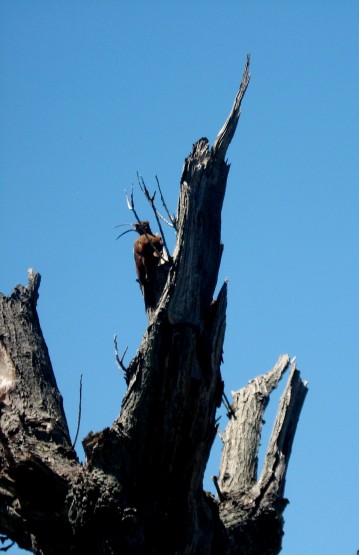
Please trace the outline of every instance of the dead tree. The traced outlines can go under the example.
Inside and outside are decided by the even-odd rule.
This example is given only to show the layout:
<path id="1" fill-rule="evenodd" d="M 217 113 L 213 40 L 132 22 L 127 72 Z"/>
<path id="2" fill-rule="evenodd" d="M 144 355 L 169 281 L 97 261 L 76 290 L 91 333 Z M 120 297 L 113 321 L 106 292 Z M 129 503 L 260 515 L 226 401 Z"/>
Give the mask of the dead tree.
<path id="1" fill-rule="evenodd" d="M 9 297 L 0 296 L 0 533 L 27 549 L 41 555 L 70 554 L 252 554 L 268 555 L 280 552 L 283 522 L 285 476 L 299 415 L 306 393 L 306 386 L 288 355 L 282 355 L 273 370 L 251 382 L 248 386 L 233 395 L 228 426 L 223 436 L 224 444 L 219 476 L 215 479 L 218 499 L 202 490 L 203 477 L 216 431 L 216 411 L 222 400 L 223 386 L 220 368 L 226 323 L 227 284 L 223 283 L 217 298 L 213 299 L 222 254 L 221 231 L 221 211 L 229 168 L 224 156 L 236 130 L 242 100 L 249 82 L 249 64 L 248 60 L 232 111 L 212 146 L 203 138 L 196 143 L 183 168 L 176 221 L 177 234 L 175 249 L 166 270 L 166 279 L 160 280 L 156 308 L 148 312 L 149 322 L 138 351 L 126 370 L 128 386 L 119 416 L 113 425 L 97 433 L 90 433 L 83 442 L 87 462 L 80 463 L 72 446 L 62 402 L 36 312 L 40 275 L 30 270 L 28 286 L 17 285 Z M 279 409 L 262 472 L 257 478 L 257 455 L 263 415 L 270 393 L 288 367 L 291 373 Z"/>

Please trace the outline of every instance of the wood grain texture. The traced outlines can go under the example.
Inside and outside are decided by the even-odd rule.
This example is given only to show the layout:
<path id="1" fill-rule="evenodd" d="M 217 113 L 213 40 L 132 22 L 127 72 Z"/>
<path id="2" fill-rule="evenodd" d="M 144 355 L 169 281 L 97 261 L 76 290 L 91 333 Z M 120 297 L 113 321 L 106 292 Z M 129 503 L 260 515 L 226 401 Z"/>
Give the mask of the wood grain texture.
<path id="1" fill-rule="evenodd" d="M 271 371 L 257 378 L 234 395 L 229 423 L 224 435 L 224 447 L 218 482 L 219 500 L 203 491 L 203 477 L 217 429 L 216 411 L 222 401 L 223 387 L 221 367 L 226 324 L 227 283 L 222 284 L 218 296 L 214 298 L 223 247 L 221 235 L 221 215 L 229 168 L 224 156 L 236 130 L 242 100 L 250 79 L 248 58 L 234 105 L 212 148 L 204 137 L 195 144 L 183 167 L 176 220 L 176 246 L 168 263 L 154 267 L 154 301 L 147 307 L 148 325 L 138 350 L 125 372 L 127 387 L 120 413 L 114 424 L 96 433 L 91 433 L 83 440 L 86 462 L 80 465 L 71 443 L 62 401 L 36 311 L 40 276 L 31 270 L 27 287 L 17 285 L 10 297 L 0 296 L 0 532 L 39 555 L 93 554 L 110 555 L 203 555 L 274 555 L 280 551 L 283 523 L 285 477 L 295 432 L 307 388 L 294 366 L 282 399 L 262 472 L 258 479 L 257 458 L 264 411 L 270 394 L 290 364 L 288 355 L 283 355 Z"/>

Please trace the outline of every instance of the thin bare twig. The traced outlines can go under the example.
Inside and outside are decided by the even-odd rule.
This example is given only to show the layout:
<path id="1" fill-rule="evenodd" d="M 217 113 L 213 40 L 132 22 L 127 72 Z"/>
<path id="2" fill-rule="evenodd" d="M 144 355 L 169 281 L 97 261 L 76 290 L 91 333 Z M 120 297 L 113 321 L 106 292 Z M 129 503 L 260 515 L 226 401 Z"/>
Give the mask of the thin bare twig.
<path id="1" fill-rule="evenodd" d="M 163 242 L 165 248 L 168 256 L 170 260 L 169 250 L 166 242 L 164 233 L 158 216 L 158 212 L 155 206 L 154 201 L 155 196 L 156 192 L 154 193 L 152 197 L 151 197 L 147 188 L 144 181 L 143 177 L 141 176 L 137 173 L 138 182 L 142 192 L 143 192 L 151 207 L 154 213 L 160 232 Z"/>
<path id="2" fill-rule="evenodd" d="M 218 477 L 216 476 L 212 476 L 212 480 L 214 484 L 215 488 L 217 492 L 218 498 L 221 502 L 222 501 L 226 498 L 225 497 L 221 491 L 218 482 Z"/>
<path id="3" fill-rule="evenodd" d="M 131 192 L 131 200 L 129 200 L 127 192 L 127 190 L 125 190 L 125 194 L 128 207 L 129 210 L 132 211 L 134 210 L 133 190 L 133 185 L 132 183 Z"/>
<path id="4" fill-rule="evenodd" d="M 126 347 L 126 348 L 120 360 L 120 357 L 119 359 L 117 340 L 117 334 L 115 334 L 114 337 L 114 344 L 116 361 L 119 368 L 120 369 L 127 375 L 127 368 L 124 366 L 123 361 L 128 349 L 128 347 Z"/>
<path id="5" fill-rule="evenodd" d="M 127 191 L 125 191 L 127 203 L 129 210 L 133 212 L 137 221 L 142 226 L 142 222 L 139 217 L 135 209 L 134 203 L 133 186 L 132 184 L 131 196 L 129 200 L 128 196 Z M 163 255 L 156 247 L 151 240 L 151 239 L 144 229 L 144 233 L 148 241 L 151 245 L 152 249 L 156 252 L 158 256 L 163 262 L 167 263 L 168 261 Z"/>
<path id="6" fill-rule="evenodd" d="M 222 396 L 222 401 L 224 405 L 227 410 L 227 414 L 228 418 L 235 417 L 235 413 L 225 393 L 223 391 Z"/>
<path id="7" fill-rule="evenodd" d="M 221 440 L 223 444 L 225 441 L 225 440 L 224 436 L 220 430 L 219 428 L 219 424 L 216 425 L 216 430 L 217 434 Z"/>
<path id="8" fill-rule="evenodd" d="M 72 445 L 72 449 L 74 449 L 78 438 L 80 426 L 81 419 L 82 399 L 82 380 L 83 376 L 81 373 L 80 379 L 79 398 L 79 403 L 78 420 L 76 433 L 75 438 Z"/>
<path id="9" fill-rule="evenodd" d="M 173 227 L 177 232 L 176 222 L 176 218 L 172 215 L 171 214 L 164 199 L 160 185 L 158 176 L 156 174 L 155 177 L 160 195 L 162 203 L 165 209 L 170 220 L 170 222 L 169 222 L 157 211 L 162 220 L 168 225 Z"/>
<path id="10" fill-rule="evenodd" d="M 159 218 L 167 225 L 171 227 L 174 227 L 173 224 L 164 218 L 164 217 L 156 208 L 156 212 Z"/>
<path id="11" fill-rule="evenodd" d="M 1 553 L 2 552 L 5 552 L 12 548 L 15 544 L 15 543 L 13 540 L 11 543 L 6 546 L 0 548 Z"/>

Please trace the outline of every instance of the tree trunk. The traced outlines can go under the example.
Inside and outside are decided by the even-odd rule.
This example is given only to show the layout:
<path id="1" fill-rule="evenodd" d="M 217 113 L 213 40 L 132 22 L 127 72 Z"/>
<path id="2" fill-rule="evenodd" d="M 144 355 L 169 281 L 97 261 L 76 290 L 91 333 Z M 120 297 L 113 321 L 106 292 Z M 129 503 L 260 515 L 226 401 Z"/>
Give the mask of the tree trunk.
<path id="1" fill-rule="evenodd" d="M 306 394 L 306 386 L 288 355 L 283 355 L 272 370 L 235 394 L 229 410 L 230 419 L 223 438 L 224 444 L 219 477 L 215 479 L 218 499 L 203 491 L 202 481 L 216 431 L 216 410 L 221 404 L 223 389 L 220 367 L 226 323 L 227 283 L 223 284 L 217 299 L 213 299 L 221 258 L 221 213 L 229 167 L 224 157 L 238 124 L 241 102 L 250 79 L 248 59 L 240 87 L 231 112 L 211 149 L 206 138 L 199 140 L 184 163 L 176 221 L 177 236 L 174 254 L 164 266 L 158 266 L 157 305 L 147 311 L 149 322 L 138 352 L 126 370 L 127 389 L 119 417 L 112 426 L 96 434 L 90 433 L 83 442 L 86 456 L 86 464 L 80 465 L 71 443 L 62 403 L 36 312 L 40 276 L 30 270 L 28 287 L 17 286 L 10 297 L 0 297 L 0 531 L 23 547 L 39 554 L 225 554 L 274 554 L 280 552 L 283 522 L 285 475 L 300 411 Z M 289 366 L 292 370 L 279 409 L 262 473 L 257 480 L 257 457 L 263 415 L 270 393 Z"/>

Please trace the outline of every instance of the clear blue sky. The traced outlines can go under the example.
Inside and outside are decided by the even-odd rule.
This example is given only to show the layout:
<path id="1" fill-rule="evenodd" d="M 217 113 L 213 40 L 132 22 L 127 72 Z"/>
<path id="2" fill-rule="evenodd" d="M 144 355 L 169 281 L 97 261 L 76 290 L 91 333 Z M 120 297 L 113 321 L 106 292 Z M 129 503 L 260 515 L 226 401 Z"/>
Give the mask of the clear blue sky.
<path id="1" fill-rule="evenodd" d="M 229 305 L 223 371 L 227 395 L 273 366 L 281 352 L 295 356 L 310 389 L 300 421 L 287 476 L 284 555 L 354 555 L 359 547 L 358 503 L 359 499 L 359 412 L 358 285 L 359 3 L 355 1 L 186 1 L 128 1 L 2 0 L 0 4 L 0 87 L 1 133 L 0 164 L 1 201 L 0 208 L 1 244 L 0 290 L 8 295 L 15 284 L 27 282 L 27 269 L 32 266 L 43 275 L 38 310 L 73 436 L 76 430 L 80 373 L 84 373 L 81 436 L 111 424 L 118 415 L 126 385 L 114 362 L 113 335 L 117 333 L 121 352 L 128 345 L 127 362 L 135 353 L 147 323 L 133 268 L 131 233 L 116 241 L 115 224 L 132 220 L 123 196 L 140 171 L 150 188 L 157 173 L 169 205 L 175 212 L 182 165 L 194 142 L 205 135 L 212 143 L 229 112 L 240 80 L 247 52 L 251 52 L 251 78 L 236 136 L 228 152 L 231 167 L 223 214 L 224 255 L 219 283 L 229 277 Z M 217 474 L 220 449 L 216 442 L 207 475 Z M 136 191 L 139 212 L 143 218 L 151 217 L 147 206 Z"/>

